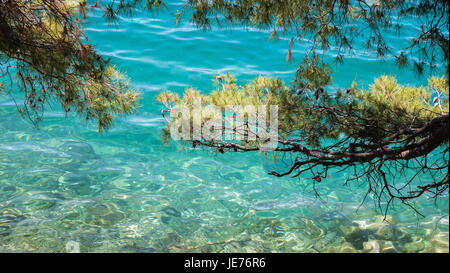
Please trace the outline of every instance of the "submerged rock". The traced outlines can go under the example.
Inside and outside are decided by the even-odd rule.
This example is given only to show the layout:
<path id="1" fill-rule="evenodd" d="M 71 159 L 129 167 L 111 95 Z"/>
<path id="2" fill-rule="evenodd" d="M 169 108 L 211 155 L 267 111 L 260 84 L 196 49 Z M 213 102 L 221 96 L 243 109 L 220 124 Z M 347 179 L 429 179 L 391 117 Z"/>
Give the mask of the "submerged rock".
<path id="1" fill-rule="evenodd" d="M 370 240 L 368 241 L 363 243 L 364 247 L 363 246 L 363 251 L 367 253 L 380 253 L 380 246 L 378 242 L 374 240 Z"/>
<path id="2" fill-rule="evenodd" d="M 344 253 L 356 253 L 357 251 L 354 247 L 354 246 L 349 243 L 345 243 L 335 252 Z"/>
<path id="3" fill-rule="evenodd" d="M 365 230 L 361 229 L 357 228 L 359 229 L 355 229 L 354 231 L 350 233 L 345 235 L 345 240 L 348 242 L 357 249 L 359 250 L 363 250 L 364 246 L 364 243 L 368 241 L 369 239 L 369 234 L 372 233 L 368 230 Z"/>
<path id="4" fill-rule="evenodd" d="M 165 208 L 161 210 L 164 212 L 168 215 L 176 217 L 181 217 L 181 213 L 174 208 L 172 207 L 165 207 Z"/>
<path id="5" fill-rule="evenodd" d="M 63 175 L 58 178 L 58 182 L 61 186 L 61 187 L 64 191 L 68 190 L 73 192 L 80 196 L 85 195 L 91 195 L 94 191 L 95 193 L 95 189 L 91 187 L 94 181 L 91 177 L 86 174 L 84 174 L 81 172 L 70 172 Z"/>
<path id="6" fill-rule="evenodd" d="M 377 216 L 372 220 L 354 221 L 349 226 L 344 224 L 338 227 L 347 241 L 353 245 L 357 249 L 361 249 L 365 252 L 397 253 L 400 252 L 421 252 L 426 248 L 424 243 L 421 238 L 412 236 L 410 231 L 404 227 L 398 226 L 393 217 L 388 215 L 386 218 L 383 216 Z"/>
<path id="7" fill-rule="evenodd" d="M 42 210 L 49 209 L 55 206 L 56 205 L 56 201 L 54 200 L 48 200 L 38 199 L 36 200 L 31 200 L 29 201 L 24 203 L 24 205 L 27 209 L 31 211 L 38 210 Z"/>
<path id="8" fill-rule="evenodd" d="M 126 214 L 121 211 L 118 208 L 115 204 L 111 203 L 97 202 L 85 208 L 87 215 L 87 223 L 91 224 L 108 227 L 116 224 L 126 218 Z"/>
<path id="9" fill-rule="evenodd" d="M 93 159 L 97 158 L 97 156 L 93 148 L 90 144 L 82 142 L 71 141 L 67 141 L 69 142 L 66 142 L 60 146 L 59 147 L 60 150 L 65 152 L 69 154 L 69 155 L 82 157 L 88 159 Z"/>
<path id="10" fill-rule="evenodd" d="M 374 237 L 379 240 L 385 240 L 390 241 L 394 240 L 394 226 L 392 225 L 378 225 L 376 231 L 374 234 Z"/>
<path id="11" fill-rule="evenodd" d="M 415 238 L 415 240 L 413 240 L 410 242 L 405 244 L 404 246 L 405 252 L 412 253 L 418 253 L 424 250 L 426 246 L 425 242 L 421 239 L 423 238 Z"/>
<path id="12" fill-rule="evenodd" d="M 6 236 L 10 234 L 11 233 L 11 229 L 15 226 L 20 222 L 26 219 L 26 217 L 22 215 L 23 214 L 19 211 L 14 209 L 4 209 L 0 214 L 0 236 Z"/>
<path id="13" fill-rule="evenodd" d="M 431 240 L 431 244 L 433 247 L 433 252 L 444 253 L 448 253 L 449 251 L 449 233 L 447 232 L 439 232 L 433 236 Z"/>
<path id="14" fill-rule="evenodd" d="M 161 216 L 161 222 L 164 224 L 169 224 L 170 218 L 171 217 L 165 216 Z"/>
<path id="15" fill-rule="evenodd" d="M 5 192 L 8 191 L 16 191 L 16 187 L 14 186 L 6 186 L 1 189 Z"/>
<path id="16" fill-rule="evenodd" d="M 397 250 L 392 241 L 382 241 L 381 244 L 381 253 L 396 253 L 401 252 Z"/>

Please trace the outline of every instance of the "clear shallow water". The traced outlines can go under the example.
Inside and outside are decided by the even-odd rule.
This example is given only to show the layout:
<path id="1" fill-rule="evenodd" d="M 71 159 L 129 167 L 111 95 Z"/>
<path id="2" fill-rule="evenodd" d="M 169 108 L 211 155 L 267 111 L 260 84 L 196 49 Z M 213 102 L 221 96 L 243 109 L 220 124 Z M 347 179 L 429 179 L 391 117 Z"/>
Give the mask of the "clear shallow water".
<path id="1" fill-rule="evenodd" d="M 433 200 L 421 199 L 416 206 L 427 218 L 418 218 L 412 211 L 401 206 L 392 207 L 387 223 L 369 200 L 357 211 L 366 189 L 364 184 L 344 186 L 345 173 L 334 174 L 317 188 L 325 202 L 316 199 L 307 180 L 271 177 L 266 174 L 274 164 L 256 154 L 219 154 L 198 150 L 181 150 L 176 145 L 162 146 L 161 131 L 164 123 L 153 97 L 165 88 L 181 93 L 185 87 L 192 86 L 205 91 L 212 89 L 212 74 L 231 72 L 242 84 L 258 75 L 266 75 L 290 81 L 302 56 L 304 45 L 295 44 L 292 65 L 285 62 L 289 39 L 281 37 L 277 42 L 268 41 L 268 32 L 239 27 L 204 32 L 185 22 L 176 28 L 172 16 L 161 12 L 157 18 L 138 13 L 133 19 L 124 18 L 117 27 L 108 26 L 98 12 L 89 17 L 86 32 L 92 44 L 130 77 L 132 85 L 142 93 L 141 107 L 135 115 L 119 119 L 108 133 L 99 135 L 94 127 L 74 117 L 65 118 L 61 111 L 48 109 L 39 131 L 22 119 L 8 97 L 0 97 L 0 252 L 64 252 L 68 241 L 79 242 L 82 252 L 335 252 L 380 250 L 386 252 L 448 252 L 448 196 L 439 200 L 436 208 Z M 380 62 L 367 52 L 360 51 L 335 70 L 333 87 L 346 87 L 354 80 L 365 86 L 383 73 L 396 75 L 401 83 L 424 83 L 408 71 L 399 71 L 390 61 Z M 406 39 L 393 37 L 400 49 Z M 407 33 L 413 33 L 415 27 L 409 24 Z M 176 3 L 170 7 L 176 9 Z"/>

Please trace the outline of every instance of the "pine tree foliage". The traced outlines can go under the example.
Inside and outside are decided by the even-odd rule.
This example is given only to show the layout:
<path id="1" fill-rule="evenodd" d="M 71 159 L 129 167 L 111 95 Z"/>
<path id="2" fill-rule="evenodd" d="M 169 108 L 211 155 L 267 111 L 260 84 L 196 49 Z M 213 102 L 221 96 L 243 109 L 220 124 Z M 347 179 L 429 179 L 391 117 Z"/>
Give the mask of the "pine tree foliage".
<path id="1" fill-rule="evenodd" d="M 17 1 L 0 1 L 0 59 L 1 87 L 0 92 L 9 95 L 16 101 L 23 101 L 17 103 L 18 108 L 21 113 L 36 125 L 42 118 L 46 104 L 57 102 L 66 113 L 75 112 L 87 119 L 97 122 L 99 132 L 109 128 L 112 124 L 115 114 L 129 114 L 136 110 L 138 99 L 138 94 L 129 85 L 126 78 L 111 64 L 94 51 L 83 31 L 83 19 L 86 14 L 86 2 L 58 0 L 54 1 L 40 0 L 32 1 L 21 0 Z M 21 94 L 19 98 L 17 93 Z"/>

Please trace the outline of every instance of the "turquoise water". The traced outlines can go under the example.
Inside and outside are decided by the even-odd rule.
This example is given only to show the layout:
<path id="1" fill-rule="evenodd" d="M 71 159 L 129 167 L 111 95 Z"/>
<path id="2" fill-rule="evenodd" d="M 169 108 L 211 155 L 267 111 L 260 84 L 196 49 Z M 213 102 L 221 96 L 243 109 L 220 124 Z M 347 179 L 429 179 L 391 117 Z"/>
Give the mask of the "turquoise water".
<path id="1" fill-rule="evenodd" d="M 397 252 L 449 252 L 449 196 L 437 200 L 420 199 L 416 205 L 425 218 L 419 217 L 400 204 L 390 209 L 387 223 L 370 200 L 358 208 L 366 189 L 365 183 L 344 185 L 346 173 L 335 173 L 317 188 L 323 199 L 316 199 L 308 179 L 277 178 L 267 175 L 274 163 L 256 154 L 218 154 L 209 151 L 182 149 L 177 145 L 163 146 L 161 134 L 164 122 L 154 98 L 157 93 L 166 89 L 181 93 L 185 87 L 193 86 L 206 92 L 213 88 L 212 79 L 213 74 L 231 72 L 242 84 L 258 75 L 278 77 L 290 83 L 308 42 L 294 45 L 292 64 L 285 62 L 290 37 L 282 37 L 277 41 L 268 41 L 269 32 L 236 26 L 204 33 L 185 21 L 176 28 L 172 16 L 164 12 L 154 16 L 139 12 L 132 18 L 123 18 L 118 26 L 107 25 L 99 12 L 89 15 L 86 31 L 91 43 L 130 77 L 131 84 L 142 93 L 141 106 L 136 114 L 117 120 L 114 127 L 105 134 L 98 134 L 95 126 L 72 116 L 66 118 L 62 111 L 48 109 L 38 130 L 19 116 L 10 97 L 0 97 L 0 252 L 65 252 L 67 242 L 79 242 L 81 252 L 362 252 L 366 251 Z M 333 87 L 346 87 L 355 79 L 364 87 L 383 73 L 396 75 L 401 83 L 424 83 L 408 70 L 398 70 L 390 60 L 379 61 L 372 53 L 360 50 L 340 66 L 335 68 Z M 405 23 L 406 33 L 402 38 L 391 36 L 399 50 L 414 33 L 415 25 Z M 174 11 L 180 4 L 174 3 L 168 6 Z"/>

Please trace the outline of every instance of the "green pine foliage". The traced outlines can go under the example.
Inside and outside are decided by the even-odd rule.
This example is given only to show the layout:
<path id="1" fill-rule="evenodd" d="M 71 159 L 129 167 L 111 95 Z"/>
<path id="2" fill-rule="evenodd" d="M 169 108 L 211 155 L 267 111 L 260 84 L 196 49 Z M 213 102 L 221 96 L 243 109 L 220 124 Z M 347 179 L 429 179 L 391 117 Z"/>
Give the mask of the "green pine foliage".
<path id="1" fill-rule="evenodd" d="M 280 136 L 285 139 L 301 140 L 314 147 L 320 147 L 321 143 L 331 139 L 336 140 L 342 137 L 349 137 L 366 139 L 371 143 L 377 143 L 400 128 L 405 128 L 412 125 L 421 126 L 434 118 L 447 114 L 449 110 L 448 91 L 448 86 L 446 78 L 430 77 L 428 86 L 420 86 L 416 87 L 400 85 L 393 76 L 382 76 L 376 79 L 368 90 L 358 89 L 355 82 L 348 90 L 339 90 L 336 95 L 332 96 L 324 92 L 319 95 L 309 92 L 298 93 L 293 91 L 280 80 L 263 77 L 257 77 L 252 81 L 242 86 L 237 85 L 234 77 L 229 74 L 213 78 L 217 89 L 204 94 L 194 88 L 187 88 L 181 98 L 176 94 L 166 90 L 155 98 L 169 110 L 176 106 L 185 106 L 193 111 L 195 98 L 199 99 L 207 112 L 207 105 L 217 105 L 224 112 L 226 106 L 267 105 L 278 105 L 279 125 Z M 249 147 L 254 148 L 259 142 L 244 142 Z M 204 122 L 212 117 L 206 112 L 202 116 Z M 174 123 L 173 119 L 167 124 L 168 128 Z M 334 111 L 324 111 L 325 107 Z"/>
<path id="2" fill-rule="evenodd" d="M 97 54 L 93 48 L 88 44 L 83 32 L 83 19 L 86 14 L 86 1 L 67 0 L 47 1 L 40 0 L 30 1 L 18 0 L 20 1 L 2 1 L 0 5 L 0 56 L 3 93 L 13 96 L 10 87 L 18 90 L 23 96 L 24 103 L 17 106 L 20 113 L 37 125 L 42 118 L 46 103 L 57 102 L 66 113 L 73 112 L 78 114 L 88 120 L 93 120 L 97 123 L 99 132 L 111 127 L 115 115 L 132 113 L 136 110 L 139 97 L 136 91 L 130 87 L 125 77 L 114 66 Z"/>

